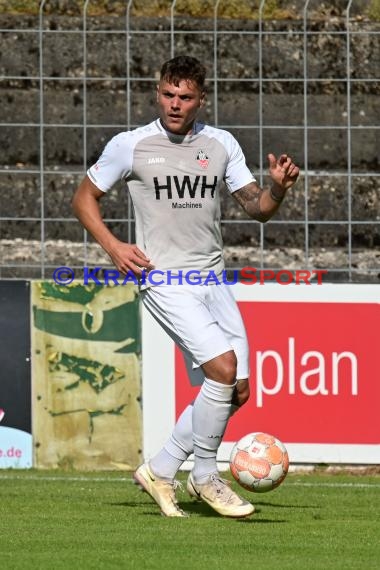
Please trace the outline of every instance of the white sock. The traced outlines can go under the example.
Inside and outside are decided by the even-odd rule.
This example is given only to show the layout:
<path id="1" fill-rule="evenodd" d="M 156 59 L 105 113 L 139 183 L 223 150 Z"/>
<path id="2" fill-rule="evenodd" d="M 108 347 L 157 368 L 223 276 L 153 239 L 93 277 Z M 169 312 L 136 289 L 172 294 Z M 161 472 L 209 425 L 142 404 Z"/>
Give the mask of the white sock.
<path id="1" fill-rule="evenodd" d="M 212 474 L 217 472 L 216 455 L 227 425 L 231 410 L 231 401 L 235 385 L 226 385 L 207 378 L 205 380 L 195 401 L 194 401 L 192 418 L 194 451 L 194 461 L 193 476 L 196 482 L 200 484 L 205 483 Z"/>
<path id="2" fill-rule="evenodd" d="M 163 479 L 173 480 L 178 470 L 184 462 L 193 451 L 192 419 L 193 405 L 188 405 L 179 417 L 172 433 L 169 439 L 159 453 L 150 460 L 150 466 L 154 474 Z"/>
<path id="3" fill-rule="evenodd" d="M 151 468 L 154 474 L 161 478 L 172 481 L 183 463 L 194 452 L 192 424 L 193 404 L 189 404 L 185 409 L 178 419 L 171 435 L 169 439 L 161 450 L 149 462 Z M 229 418 L 240 408 L 237 405 L 231 404 Z M 213 469 L 212 474 L 216 470 L 213 462 Z"/>

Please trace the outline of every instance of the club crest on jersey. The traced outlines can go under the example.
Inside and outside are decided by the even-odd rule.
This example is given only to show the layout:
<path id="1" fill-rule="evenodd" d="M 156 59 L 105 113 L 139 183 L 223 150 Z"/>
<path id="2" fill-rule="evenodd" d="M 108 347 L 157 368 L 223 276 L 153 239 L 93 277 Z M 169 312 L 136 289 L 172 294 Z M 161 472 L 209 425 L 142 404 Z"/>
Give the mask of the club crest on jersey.
<path id="1" fill-rule="evenodd" d="M 202 150 L 199 150 L 197 154 L 196 160 L 203 170 L 208 168 L 209 161 L 209 158 L 206 153 Z"/>

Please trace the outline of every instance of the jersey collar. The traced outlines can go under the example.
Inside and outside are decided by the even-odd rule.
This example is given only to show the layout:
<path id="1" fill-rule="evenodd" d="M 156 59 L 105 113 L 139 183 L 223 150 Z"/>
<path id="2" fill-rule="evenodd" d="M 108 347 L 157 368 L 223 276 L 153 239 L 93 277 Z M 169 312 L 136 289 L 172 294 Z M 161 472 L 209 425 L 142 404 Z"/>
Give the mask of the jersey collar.
<path id="1" fill-rule="evenodd" d="M 162 124 L 160 119 L 156 119 L 156 125 L 159 130 L 168 137 L 170 141 L 177 144 L 181 144 L 185 142 L 190 142 L 196 138 L 205 125 L 203 123 L 195 122 L 193 126 L 193 129 L 191 133 L 186 135 L 181 135 L 173 133 L 170 131 L 166 130 Z"/>

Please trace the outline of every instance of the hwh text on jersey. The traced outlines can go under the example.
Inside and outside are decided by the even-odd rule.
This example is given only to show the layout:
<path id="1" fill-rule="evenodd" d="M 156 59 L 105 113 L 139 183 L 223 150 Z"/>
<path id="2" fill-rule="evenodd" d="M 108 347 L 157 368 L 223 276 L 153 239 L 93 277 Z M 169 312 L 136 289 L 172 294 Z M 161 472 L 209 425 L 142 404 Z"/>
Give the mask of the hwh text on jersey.
<path id="1" fill-rule="evenodd" d="M 173 192 L 176 193 L 175 197 L 182 198 L 205 198 L 206 190 L 210 191 L 211 198 L 214 198 L 215 193 L 218 181 L 217 176 L 213 176 L 213 182 L 209 183 L 206 175 L 201 176 L 197 175 L 191 181 L 190 176 L 186 175 L 181 179 L 177 175 L 172 176 L 166 176 L 166 183 L 159 182 L 158 178 L 154 177 L 155 196 L 157 200 L 161 200 L 161 192 L 166 192 L 168 200 L 173 198 Z"/>

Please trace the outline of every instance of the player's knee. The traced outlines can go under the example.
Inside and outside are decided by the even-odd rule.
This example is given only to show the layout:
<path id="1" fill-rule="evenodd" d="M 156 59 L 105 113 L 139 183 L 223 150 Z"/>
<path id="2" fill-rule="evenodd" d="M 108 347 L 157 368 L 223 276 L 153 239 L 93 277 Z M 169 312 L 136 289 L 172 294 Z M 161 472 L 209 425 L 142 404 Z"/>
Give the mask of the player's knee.
<path id="1" fill-rule="evenodd" d="M 221 383 L 231 385 L 235 383 L 237 370 L 237 359 L 235 354 L 232 350 L 217 357 L 205 364 L 202 367 L 206 377 Z"/>
<path id="2" fill-rule="evenodd" d="M 226 384 L 234 384 L 236 380 L 237 366 L 237 361 L 235 353 L 232 351 L 221 356 L 221 362 L 220 369 L 219 373 L 221 378 L 221 381 Z"/>
<path id="3" fill-rule="evenodd" d="M 243 396 L 241 393 L 238 397 L 238 403 L 239 407 L 241 407 L 248 402 L 250 396 L 249 392 L 246 396 L 245 393 Z"/>
<path id="4" fill-rule="evenodd" d="M 243 381 L 238 381 L 238 382 L 235 395 L 236 403 L 239 407 L 242 407 L 249 400 L 250 394 L 249 382 L 246 380 L 241 380 Z"/>

